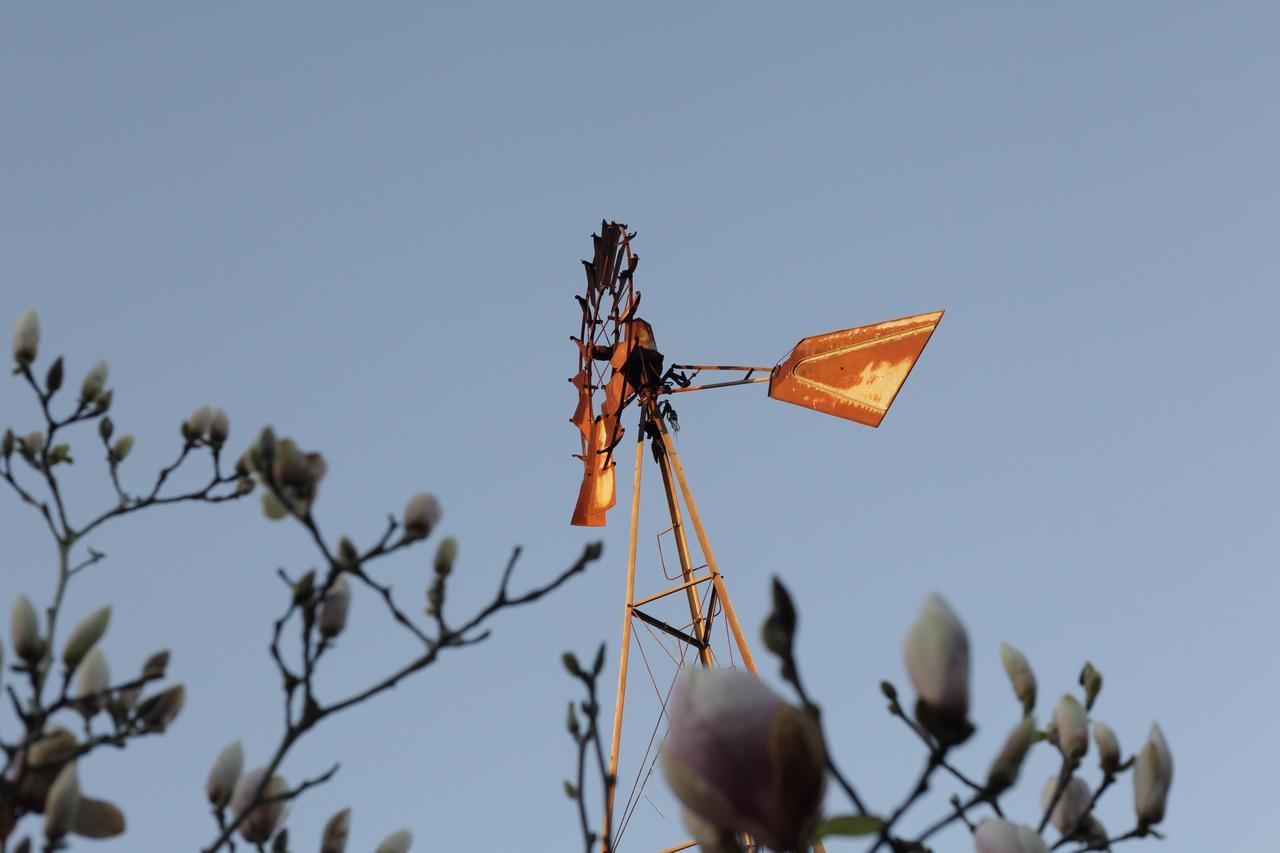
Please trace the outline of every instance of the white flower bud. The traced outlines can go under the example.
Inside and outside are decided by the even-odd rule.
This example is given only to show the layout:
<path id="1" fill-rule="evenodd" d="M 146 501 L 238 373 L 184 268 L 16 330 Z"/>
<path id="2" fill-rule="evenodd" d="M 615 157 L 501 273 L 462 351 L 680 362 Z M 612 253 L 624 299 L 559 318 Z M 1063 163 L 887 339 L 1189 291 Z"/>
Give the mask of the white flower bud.
<path id="1" fill-rule="evenodd" d="M 1023 705 L 1024 713 L 1030 714 L 1035 704 L 1037 689 L 1036 679 L 1027 659 L 1021 652 L 1006 643 L 1001 643 L 1000 652 L 1003 665 L 1012 685 L 1015 695 Z"/>
<path id="2" fill-rule="evenodd" d="M 244 756 L 241 741 L 237 740 L 224 748 L 218 756 L 211 770 L 206 783 L 205 789 L 209 802 L 218 810 L 223 809 L 229 801 L 242 772 Z"/>
<path id="3" fill-rule="evenodd" d="M 114 463 L 118 463 L 123 461 L 127 458 L 134 446 L 135 440 L 131 434 L 126 434 L 119 437 L 112 447 L 110 454 L 110 460 Z"/>
<path id="4" fill-rule="evenodd" d="M 317 621 L 317 627 L 323 635 L 330 638 L 335 637 L 343 631 L 346 624 L 350 601 L 351 593 L 350 587 L 344 575 L 339 575 L 326 594 L 321 604 Z"/>
<path id="5" fill-rule="evenodd" d="M 927 599 L 916 622 L 912 625 L 904 645 L 905 662 L 918 696 L 917 716 L 936 736 L 943 737 L 942 729 L 961 724 L 968 725 L 966 721 L 969 705 L 969 646 L 966 632 L 956 615 L 941 597 L 935 594 Z"/>
<path id="6" fill-rule="evenodd" d="M 229 419 L 224 410 L 217 407 L 213 407 L 208 426 L 208 437 L 211 444 L 215 447 L 221 447 L 229 436 L 230 427 Z"/>
<path id="7" fill-rule="evenodd" d="M 83 380 L 80 396 L 82 403 L 90 403 L 97 399 L 104 389 L 108 378 L 108 365 L 106 361 L 100 359 L 90 369 Z"/>
<path id="8" fill-rule="evenodd" d="M 84 658 L 77 671 L 76 691 L 77 697 L 83 700 L 105 692 L 110 685 L 110 671 L 106 657 L 100 649 L 93 648 Z"/>
<path id="9" fill-rule="evenodd" d="M 1074 830 L 1091 803 L 1092 793 L 1088 785 L 1083 779 L 1073 776 L 1064 789 L 1050 817 L 1051 822 L 1058 831 L 1064 835 L 1068 835 Z M 1042 790 L 1041 801 L 1042 808 L 1048 808 L 1058 781 L 1056 776 L 1050 778 Z"/>
<path id="10" fill-rule="evenodd" d="M 44 833 L 50 840 L 61 839 L 67 834 L 76 818 L 81 799 L 81 795 L 75 761 L 64 766 L 50 787 L 44 803 L 45 818 Z"/>
<path id="11" fill-rule="evenodd" d="M 1118 769 L 1121 762 L 1121 750 L 1116 736 L 1112 728 L 1103 722 L 1095 720 L 1093 724 L 1093 733 L 1095 742 L 1098 748 L 1100 765 L 1105 773 L 1114 774 Z"/>
<path id="12" fill-rule="evenodd" d="M 1049 847 L 1033 829 L 1024 825 L 1017 825 L 1005 820 L 994 818 L 986 818 L 979 824 L 974 834 L 974 839 L 977 853 L 1049 853 Z"/>
<path id="13" fill-rule="evenodd" d="M 320 853 L 345 853 L 350 829 L 351 817 L 351 808 L 346 808 L 331 817 L 324 826 L 321 842 Z"/>
<path id="14" fill-rule="evenodd" d="M 1001 791 L 1013 786 L 1017 779 L 1026 754 L 1034 743 L 1036 736 L 1036 724 L 1034 716 L 1023 717 L 1022 722 L 1009 734 L 1001 751 L 993 763 L 988 775 L 988 790 Z"/>
<path id="15" fill-rule="evenodd" d="M 401 829 L 391 834 L 380 843 L 375 853 L 406 853 L 410 848 L 412 841 L 412 834 L 406 829 Z"/>
<path id="16" fill-rule="evenodd" d="M 21 366 L 29 366 L 37 357 L 40 332 L 39 318 L 34 310 L 28 309 L 19 318 L 14 330 L 12 340 L 14 360 Z"/>
<path id="17" fill-rule="evenodd" d="M 23 440 L 24 449 L 29 456 L 35 456 L 39 454 L 44 447 L 45 441 L 43 432 L 37 430 L 33 430 L 27 434 Z"/>
<path id="18" fill-rule="evenodd" d="M 403 523 L 405 539 L 418 539 L 426 537 L 442 518 L 443 510 L 437 498 L 433 495 L 425 493 L 418 493 L 409 500 L 404 511 Z"/>
<path id="19" fill-rule="evenodd" d="M 12 605 L 10 621 L 11 641 L 16 654 L 29 664 L 36 664 L 44 655 L 44 645 L 40 637 L 36 612 L 30 600 L 24 595 L 19 595 Z"/>
<path id="20" fill-rule="evenodd" d="M 451 573 L 458 554 L 458 544 L 457 539 L 451 536 L 443 539 L 438 547 L 434 562 L 434 571 L 438 575 L 447 577 Z"/>
<path id="21" fill-rule="evenodd" d="M 1172 782 L 1173 766 L 1171 752 L 1159 726 L 1153 723 L 1147 742 L 1137 757 L 1134 768 L 1135 812 L 1138 820 L 1145 825 L 1153 825 L 1162 821 L 1165 815 L 1167 795 Z"/>
<path id="22" fill-rule="evenodd" d="M 1068 759 L 1077 760 L 1081 758 L 1087 753 L 1089 740 L 1086 712 L 1077 699 L 1070 694 L 1063 694 L 1054 712 L 1054 724 L 1057 735 L 1059 748 L 1063 756 Z"/>
<path id="23" fill-rule="evenodd" d="M 62 659 L 69 669 L 76 667 L 88 652 L 101 639 L 109 624 L 111 609 L 108 605 L 92 613 L 81 621 L 72 632 L 63 650 Z"/>
<path id="24" fill-rule="evenodd" d="M 195 409 L 183 426 L 182 432 L 189 441 L 204 437 L 207 432 L 214 413 L 213 407 L 209 405 L 203 405 Z"/>

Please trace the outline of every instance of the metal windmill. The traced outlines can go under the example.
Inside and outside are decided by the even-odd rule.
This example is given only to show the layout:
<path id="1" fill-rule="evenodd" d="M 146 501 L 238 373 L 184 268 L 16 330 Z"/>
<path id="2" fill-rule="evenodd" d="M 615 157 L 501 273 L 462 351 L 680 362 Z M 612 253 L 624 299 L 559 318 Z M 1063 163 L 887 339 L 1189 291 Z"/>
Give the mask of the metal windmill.
<path id="1" fill-rule="evenodd" d="M 605 526 L 607 512 L 616 504 L 615 453 L 625 434 L 621 415 L 633 401 L 640 412 L 635 442 L 625 596 L 609 773 L 617 779 L 631 644 L 644 651 L 637 623 L 656 641 L 674 640 L 680 653 L 668 655 L 679 670 L 691 649 L 704 667 L 718 666 L 718 653 L 756 675 L 757 669 L 697 508 L 671 434 L 679 423 L 667 397 L 678 393 L 768 382 L 768 397 L 878 427 L 941 318 L 941 310 L 803 339 L 775 366 L 680 364 L 665 366 L 650 324 L 638 316 L 640 297 L 633 279 L 640 258 L 632 250 L 634 235 L 621 223 L 602 222 L 592 260 L 584 262 L 587 281 L 584 295 L 577 297 L 581 310 L 580 334 L 571 338 L 578 346 L 578 372 L 570 379 L 579 397 L 571 421 L 580 433 L 583 479 L 571 523 L 578 526 Z M 636 597 L 636 566 L 640 492 L 646 439 L 660 474 L 671 526 L 658 534 L 658 553 L 665 581 L 659 592 Z M 656 754 L 653 737 L 617 823 L 619 839 L 627 826 Z M 658 615 L 665 598 L 683 593 L 688 615 L 665 620 Z M 668 535 L 678 560 L 679 574 L 667 571 L 662 542 Z M 726 381 L 694 384 L 699 376 L 712 370 L 737 376 Z M 695 564 L 688 539 L 686 514 L 703 559 Z M 606 825 L 614 823 L 613 790 L 604 806 Z M 723 641 L 712 641 L 719 617 L 727 627 Z M 665 848 L 664 853 L 690 849 L 694 841 Z M 652 680 L 662 706 L 667 701 L 656 679 Z"/>

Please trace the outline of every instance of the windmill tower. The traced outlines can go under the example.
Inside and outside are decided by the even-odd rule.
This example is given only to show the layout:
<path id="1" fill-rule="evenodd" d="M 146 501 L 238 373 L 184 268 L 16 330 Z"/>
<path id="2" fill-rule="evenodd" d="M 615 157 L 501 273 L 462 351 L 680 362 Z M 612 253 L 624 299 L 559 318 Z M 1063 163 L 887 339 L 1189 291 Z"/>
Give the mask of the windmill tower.
<path id="1" fill-rule="evenodd" d="M 768 382 L 768 396 L 874 427 L 879 425 L 943 315 L 940 311 L 804 338 L 775 366 L 684 364 L 666 366 L 651 324 L 639 316 L 640 294 L 633 281 L 640 257 L 631 250 L 635 235 L 620 223 L 602 222 L 591 261 L 583 261 L 587 282 L 584 295 L 576 297 L 582 313 L 579 335 L 571 338 L 578 346 L 578 372 L 569 380 L 579 392 L 571 422 L 579 430 L 583 479 L 570 523 L 579 526 L 605 526 L 607 512 L 616 505 L 615 471 L 626 431 L 621 416 L 633 402 L 639 411 L 635 434 L 628 553 L 609 773 L 617 780 L 632 647 L 644 654 L 644 635 L 663 644 L 676 671 L 696 658 L 699 666 L 741 666 L 754 675 L 758 672 L 671 435 L 679 423 L 669 401 L 674 394 Z M 665 497 L 669 525 L 658 534 L 658 560 L 663 578 L 651 592 L 656 573 L 645 572 L 645 589 L 637 593 L 637 557 L 641 488 L 647 442 Z M 604 809 L 606 826 L 617 826 L 618 839 L 625 831 L 657 757 L 656 737 L 663 721 L 659 719 L 627 799 L 619 808 L 612 787 Z M 645 656 L 645 666 L 663 709 L 675 674 L 664 691 Z M 734 376 L 723 381 L 698 382 L 704 372 Z M 692 841 L 664 848 L 667 853 L 694 848 Z M 690 528 L 701 559 L 695 560 Z M 665 555 L 669 549 L 674 558 L 669 566 Z"/>

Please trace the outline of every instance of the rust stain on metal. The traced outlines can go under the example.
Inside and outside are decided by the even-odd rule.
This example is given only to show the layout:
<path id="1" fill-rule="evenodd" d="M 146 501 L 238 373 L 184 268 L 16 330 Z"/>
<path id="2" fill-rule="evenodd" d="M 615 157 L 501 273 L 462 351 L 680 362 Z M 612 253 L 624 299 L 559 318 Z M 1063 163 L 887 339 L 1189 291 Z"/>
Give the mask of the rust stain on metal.
<path id="1" fill-rule="evenodd" d="M 880 424 L 943 315 L 942 310 L 805 338 L 772 371 L 769 388 L 770 397 L 875 427 Z"/>

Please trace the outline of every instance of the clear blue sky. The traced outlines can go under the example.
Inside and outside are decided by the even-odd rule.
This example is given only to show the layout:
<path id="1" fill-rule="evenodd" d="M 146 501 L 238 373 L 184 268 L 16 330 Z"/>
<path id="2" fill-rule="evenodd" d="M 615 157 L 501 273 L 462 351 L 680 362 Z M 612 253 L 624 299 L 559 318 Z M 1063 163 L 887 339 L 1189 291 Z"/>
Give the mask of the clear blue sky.
<path id="1" fill-rule="evenodd" d="M 1132 752 L 1159 719 L 1177 760 L 1165 851 L 1262 850 L 1273 844 L 1277 603 L 1276 368 L 1280 14 L 1271 3 L 725 4 L 118 3 L 4 5 L 0 24 L 0 320 L 36 306 L 45 322 L 44 353 L 63 352 L 75 380 L 100 355 L 110 358 L 118 427 L 139 437 L 127 469 L 135 484 L 176 451 L 179 421 L 205 401 L 227 408 L 237 449 L 267 421 L 330 459 L 318 511 L 328 530 L 369 540 L 415 490 L 437 491 L 462 547 L 454 607 L 489 595 L 511 544 L 527 548 L 520 576 L 532 583 L 562 568 L 594 534 L 566 525 L 577 487 L 571 375 L 582 257 L 602 216 L 635 226 L 646 313 L 669 357 L 773 363 L 801 336 L 941 307 L 949 312 L 883 426 L 875 431 L 768 401 L 758 386 L 679 399 L 681 452 L 742 617 L 756 634 L 773 572 L 787 579 L 802 611 L 802 659 L 846 767 L 882 809 L 897 801 L 923 758 L 884 708 L 875 683 L 888 676 L 905 688 L 900 641 L 926 594 L 944 593 L 970 627 L 979 735 L 957 760 L 981 774 L 1017 713 L 996 654 L 1001 639 L 1025 650 L 1041 679 L 1042 718 L 1088 657 L 1108 678 L 1098 711 Z M 293 781 L 343 761 L 336 780 L 302 799 L 290 819 L 298 849 L 313 849 L 324 818 L 351 803 L 355 851 L 406 825 L 424 850 L 576 850 L 575 817 L 559 786 L 571 766 L 559 652 L 617 643 L 627 529 L 623 510 L 604 533 L 607 559 L 544 605 L 500 619 L 492 639 L 314 734 L 284 768 Z M 111 601 L 116 615 L 104 647 L 118 673 L 168 645 L 189 706 L 169 736 L 84 763 L 82 785 L 125 806 L 131 832 L 101 851 L 190 850 L 212 838 L 200 786 L 215 754 L 237 737 L 257 765 L 277 738 L 279 689 L 264 648 L 283 594 L 272 570 L 315 563 L 301 530 L 269 524 L 251 504 L 155 512 L 106 531 L 94 544 L 110 554 L 71 588 L 69 618 Z M 4 606 L 20 590 L 43 602 L 52 590 L 52 550 L 33 515 L 0 498 Z M 362 596 L 325 687 L 336 693 L 409 651 Z M 622 850 L 643 851 L 679 840 L 669 803 L 656 785 Z M 382 569 L 415 609 L 429 572 L 426 549 Z M 75 494 L 85 509 L 107 499 L 90 441 L 78 455 Z M 36 423 L 26 396 L 12 379 L 0 385 L 0 419 L 25 431 Z M 1054 763 L 1044 750 L 1011 808 L 1025 819 Z M 1128 828 L 1129 781 L 1100 810 L 1110 828 Z M 628 743 L 643 743 L 649 722 L 638 715 Z M 948 835 L 939 849 L 968 850 L 962 835 Z"/>

